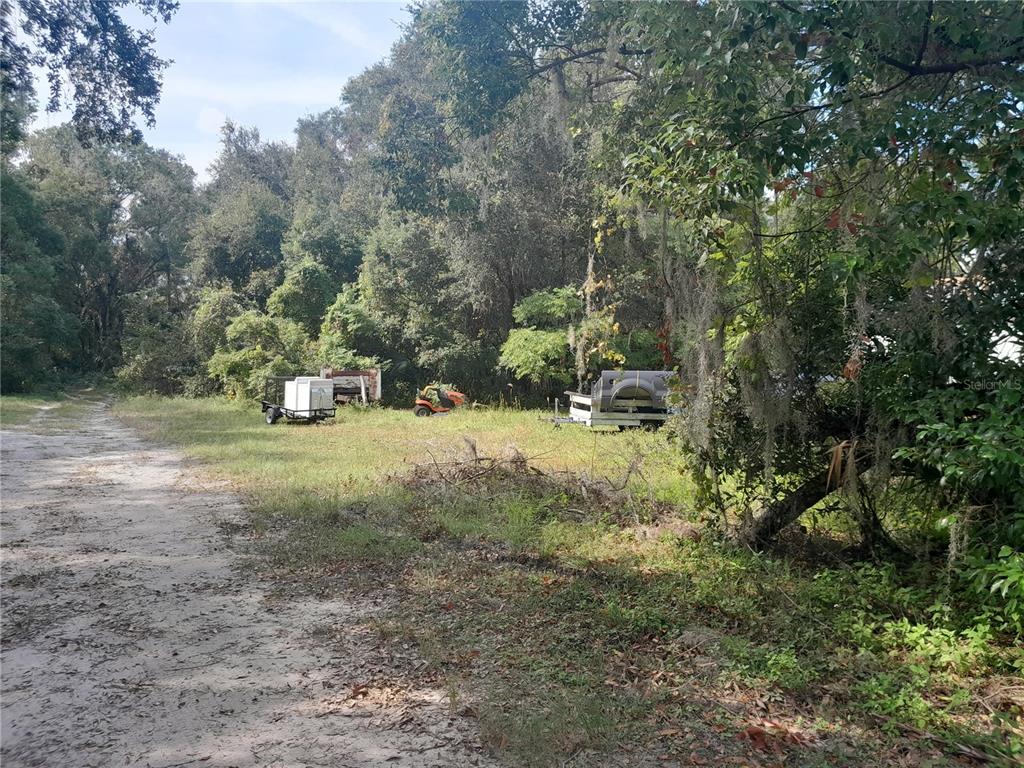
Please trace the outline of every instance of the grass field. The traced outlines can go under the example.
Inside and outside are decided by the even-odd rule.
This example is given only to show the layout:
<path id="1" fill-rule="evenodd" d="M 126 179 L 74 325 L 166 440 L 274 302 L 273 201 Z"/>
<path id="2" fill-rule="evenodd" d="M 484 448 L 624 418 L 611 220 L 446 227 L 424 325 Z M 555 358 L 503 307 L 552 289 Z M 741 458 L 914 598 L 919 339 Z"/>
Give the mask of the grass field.
<path id="1" fill-rule="evenodd" d="M 474 715 L 490 748 L 524 766 L 621 764 L 622 754 L 635 755 L 635 764 L 836 765 L 952 765 L 971 752 L 1008 765 L 1020 759 L 1019 695 L 1024 658 L 1019 648 L 984 625 L 965 626 L 935 608 L 941 588 L 933 573 L 836 560 L 828 565 L 738 551 L 702 537 L 669 432 L 598 433 L 542 422 L 537 411 L 465 411 L 441 418 L 416 419 L 408 411 L 350 408 L 325 425 L 263 424 L 257 407 L 218 400 L 137 398 L 117 403 L 115 413 L 153 439 L 173 443 L 242 492 L 251 510 L 252 561 L 264 577 L 280 580 L 282 589 L 387 590 L 394 608 L 375 625 L 383 639 L 414 644 L 448 685 L 453 710 Z"/>
<path id="2" fill-rule="evenodd" d="M 192 454 L 216 462 L 215 468 L 236 476 L 265 475 L 275 482 L 287 477 L 290 488 L 321 489 L 337 486 L 367 490 L 379 486 L 383 474 L 394 472 L 411 463 L 429 462 L 431 454 L 440 459 L 453 449 L 463 450 L 465 437 L 473 438 L 481 454 L 497 454 L 513 444 L 536 465 L 550 470 L 569 469 L 606 473 L 623 472 L 636 452 L 658 455 L 658 471 L 652 479 L 659 492 L 679 496 L 678 475 L 673 476 L 664 441 L 648 432 L 592 432 L 568 427 L 554 428 L 539 412 L 511 410 L 463 411 L 432 418 L 413 418 L 411 411 L 356 407 L 339 409 L 337 418 L 314 425 L 283 420 L 272 427 L 263 422 L 257 406 L 221 400 L 138 398 L 117 404 L 117 412 L 156 438 L 186 446 Z"/>

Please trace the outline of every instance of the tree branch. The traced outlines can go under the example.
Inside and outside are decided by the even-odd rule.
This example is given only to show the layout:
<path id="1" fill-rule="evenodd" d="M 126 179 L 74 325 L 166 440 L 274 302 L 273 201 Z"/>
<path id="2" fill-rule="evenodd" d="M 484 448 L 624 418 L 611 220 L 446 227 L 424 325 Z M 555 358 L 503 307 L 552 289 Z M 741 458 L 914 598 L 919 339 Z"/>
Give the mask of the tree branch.
<path id="1" fill-rule="evenodd" d="M 553 68 L 558 67 L 577 60 L 601 54 L 607 53 L 607 46 L 601 46 L 581 51 L 557 58 L 545 64 L 534 67 L 531 76 L 535 76 L 540 74 Z M 638 50 L 628 49 L 623 46 L 616 51 L 621 55 L 628 56 L 643 56 L 651 54 L 654 51 L 650 49 L 642 50 Z"/>
<path id="2" fill-rule="evenodd" d="M 907 64 L 884 54 L 879 55 L 880 61 L 902 71 L 911 77 L 954 73 L 986 66 L 1011 64 L 1024 60 L 1024 50 L 991 57 L 939 64 L 934 64 L 925 66 L 920 64 Z"/>
<path id="3" fill-rule="evenodd" d="M 639 81 L 643 79 L 643 75 L 636 71 L 620 63 L 615 63 L 613 66 L 617 69 L 623 72 L 633 76 L 635 80 Z"/>
<path id="4" fill-rule="evenodd" d="M 934 0 L 929 0 L 927 9 L 924 29 L 921 42 L 915 62 L 915 66 L 920 66 L 923 60 L 929 40 L 934 8 Z"/>
<path id="5" fill-rule="evenodd" d="M 612 76 L 596 80 L 591 83 L 591 87 L 596 88 L 606 85 L 627 82 L 635 82 L 636 78 L 629 74 L 624 74 L 622 75 Z"/>
<path id="6" fill-rule="evenodd" d="M 603 47 L 593 48 L 563 57 L 557 58 L 543 65 L 534 68 L 530 76 L 535 76 L 554 68 L 562 66 L 573 61 L 606 52 L 606 47 L 602 46 Z"/>
<path id="7" fill-rule="evenodd" d="M 808 105 L 801 107 L 763 119 L 754 125 L 751 130 L 755 130 L 760 127 L 772 122 L 802 115 L 809 112 L 823 110 L 851 103 L 858 100 L 864 100 L 877 98 L 887 94 L 899 88 L 910 80 L 914 75 L 908 75 L 892 85 L 880 90 L 849 97 L 840 100 L 818 105 Z"/>

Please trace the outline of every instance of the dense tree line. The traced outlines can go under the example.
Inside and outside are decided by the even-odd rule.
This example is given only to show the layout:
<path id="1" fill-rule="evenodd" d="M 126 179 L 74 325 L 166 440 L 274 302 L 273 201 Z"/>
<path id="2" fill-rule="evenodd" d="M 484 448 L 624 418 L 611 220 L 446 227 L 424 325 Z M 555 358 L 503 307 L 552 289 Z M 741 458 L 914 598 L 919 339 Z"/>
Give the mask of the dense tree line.
<path id="1" fill-rule="evenodd" d="M 1024 150 L 1024 10 L 1020 3 L 592 3 L 560 2 L 426 3 L 388 58 L 347 83 L 340 106 L 298 122 L 295 145 L 264 142 L 256 130 L 228 124 L 210 183 L 197 188 L 181 162 L 143 144 L 82 146 L 69 128 L 4 139 L 4 389 L 21 388 L 54 368 L 108 370 L 139 390 L 254 396 L 264 375 L 334 366 L 381 365 L 397 402 L 431 379 L 454 381 L 482 400 L 495 399 L 508 382 L 528 396 L 554 395 L 605 367 L 673 367 L 679 371 L 679 440 L 711 525 L 757 546 L 770 541 L 810 507 L 838 511 L 854 523 L 866 551 L 897 557 L 913 546 L 891 518 L 949 542 L 952 556 L 977 558 L 976 587 L 1021 622 L 1024 604 L 1008 602 L 1024 585 L 1024 370 L 1021 353 Z"/>

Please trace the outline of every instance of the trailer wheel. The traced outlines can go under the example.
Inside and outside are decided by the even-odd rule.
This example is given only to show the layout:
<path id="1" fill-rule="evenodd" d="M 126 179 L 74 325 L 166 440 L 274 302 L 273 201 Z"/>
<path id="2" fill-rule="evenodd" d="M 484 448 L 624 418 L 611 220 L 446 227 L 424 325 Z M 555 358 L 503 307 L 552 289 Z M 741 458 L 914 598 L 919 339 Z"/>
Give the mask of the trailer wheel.
<path id="1" fill-rule="evenodd" d="M 414 410 L 415 416 L 420 417 L 427 417 L 431 415 L 431 410 L 425 406 L 417 406 Z"/>
<path id="2" fill-rule="evenodd" d="M 272 425 L 276 423 L 280 417 L 280 412 L 277 408 L 273 407 L 268 407 L 265 413 L 265 419 L 267 424 Z"/>

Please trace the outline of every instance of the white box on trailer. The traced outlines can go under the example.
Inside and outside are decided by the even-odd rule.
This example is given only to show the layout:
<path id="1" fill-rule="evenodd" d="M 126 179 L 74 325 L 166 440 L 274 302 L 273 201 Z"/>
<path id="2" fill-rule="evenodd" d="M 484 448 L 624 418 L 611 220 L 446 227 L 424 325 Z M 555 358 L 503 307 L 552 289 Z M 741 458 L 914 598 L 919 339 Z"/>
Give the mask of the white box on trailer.
<path id="1" fill-rule="evenodd" d="M 334 407 L 333 394 L 333 380 L 315 377 L 297 377 L 296 379 L 285 383 L 284 409 L 303 415 L 308 414 L 313 411 L 324 409 L 330 409 Z"/>

